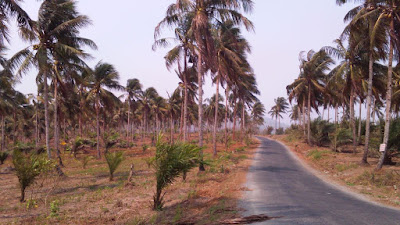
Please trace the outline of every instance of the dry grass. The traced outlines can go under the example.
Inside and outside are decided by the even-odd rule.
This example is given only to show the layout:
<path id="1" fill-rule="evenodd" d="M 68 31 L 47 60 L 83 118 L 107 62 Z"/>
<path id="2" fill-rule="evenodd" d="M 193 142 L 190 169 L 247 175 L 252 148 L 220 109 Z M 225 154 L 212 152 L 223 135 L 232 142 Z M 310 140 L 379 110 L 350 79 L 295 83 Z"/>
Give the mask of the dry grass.
<path id="1" fill-rule="evenodd" d="M 197 169 L 191 170 L 185 182 L 180 178 L 167 189 L 165 209 L 161 212 L 156 212 L 151 209 L 153 195 L 155 191 L 155 180 L 154 171 L 148 167 L 146 160 L 153 156 L 155 152 L 154 146 L 143 153 L 142 143 L 137 143 L 136 147 L 129 149 L 113 149 L 113 151 L 124 151 L 125 159 L 115 173 L 113 182 L 109 182 L 107 166 L 104 157 L 101 161 L 94 158 L 96 154 L 92 148 L 86 155 L 79 155 L 77 160 L 67 153 L 62 156 L 66 166 L 63 170 L 68 178 L 61 179 L 54 175 L 41 177 L 36 184 L 27 190 L 27 203 L 18 203 L 19 193 L 18 182 L 14 172 L 0 174 L 0 224 L 49 224 L 53 223 L 64 224 L 184 224 L 216 224 L 222 220 L 236 217 L 238 213 L 236 204 L 241 195 L 241 188 L 246 178 L 246 174 L 255 150 L 256 143 L 242 151 L 243 144 L 237 143 L 233 144 L 227 152 L 222 146 L 218 146 L 220 151 L 217 157 L 212 157 L 210 148 L 205 149 L 205 157 L 209 164 L 206 171 L 199 173 Z M 135 174 L 132 180 L 135 185 L 126 185 L 131 164 L 134 164 Z M 84 170 L 82 162 L 87 155 L 93 156 L 89 161 Z M 12 166 L 9 158 L 0 169 Z M 236 148 L 241 150 L 232 153 Z M 150 139 L 145 142 L 150 144 Z"/>
<path id="2" fill-rule="evenodd" d="M 280 136 L 271 136 L 269 137 L 280 141 L 284 143 L 300 158 L 305 161 L 314 168 L 322 172 L 332 180 L 340 184 L 348 187 L 354 191 L 363 194 L 370 199 L 381 203 L 400 208 L 400 159 L 396 158 L 392 160 L 398 164 L 391 166 L 386 166 L 380 171 L 375 171 L 375 167 L 379 159 L 373 153 L 369 159 L 370 166 L 360 166 L 362 156 L 363 146 L 357 147 L 357 153 L 353 155 L 351 146 L 344 146 L 341 153 L 334 153 L 330 148 L 311 147 L 304 141 L 291 138 L 285 135 Z"/>

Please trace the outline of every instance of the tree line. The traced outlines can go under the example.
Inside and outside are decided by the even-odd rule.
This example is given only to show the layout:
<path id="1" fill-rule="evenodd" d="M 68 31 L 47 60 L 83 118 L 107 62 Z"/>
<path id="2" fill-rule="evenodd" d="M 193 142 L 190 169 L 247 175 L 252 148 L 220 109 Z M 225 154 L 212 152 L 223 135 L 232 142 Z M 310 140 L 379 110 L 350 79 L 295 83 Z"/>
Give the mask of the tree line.
<path id="1" fill-rule="evenodd" d="M 43 0 L 38 11 L 38 20 L 33 20 L 20 5 L 20 1 L 5 0 L 0 3 L 1 22 L 0 36 L 1 58 L 0 83 L 1 150 L 5 151 L 23 143 L 29 143 L 46 152 L 48 158 L 56 158 L 59 166 L 63 166 L 60 149 L 83 137 L 92 138 L 97 150 L 97 158 L 102 158 L 102 148 L 106 152 L 111 133 L 116 132 L 130 143 L 146 137 L 155 138 L 160 132 L 169 133 L 170 142 L 173 142 L 177 132 L 182 142 L 189 142 L 189 135 L 196 130 L 198 134 L 197 144 L 202 148 L 204 130 L 210 131 L 212 135 L 214 156 L 217 154 L 217 133 L 223 130 L 225 147 L 231 139 L 243 139 L 248 132 L 255 130 L 263 123 L 264 107 L 257 97 L 260 93 L 257 87 L 256 77 L 247 57 L 251 52 L 251 46 L 242 35 L 242 27 L 250 31 L 254 29 L 253 23 L 243 14 L 252 12 L 253 4 L 252 0 L 221 0 L 217 1 L 179 0 L 169 6 L 164 19 L 155 27 L 153 51 L 161 47 L 172 46 L 165 57 L 166 68 L 174 71 L 181 81 L 173 92 L 164 99 L 153 86 L 145 89 L 138 79 L 134 78 L 128 80 L 125 86 L 119 83 L 120 74 L 112 64 L 100 61 L 92 69 L 86 62 L 94 58 L 83 49 L 89 48 L 97 50 L 96 42 L 80 36 L 80 30 L 85 27 L 91 25 L 91 19 L 77 11 L 77 2 L 70 0 Z M 9 58 L 5 57 L 6 46 L 11 37 L 9 33 L 9 23 L 15 19 L 18 26 L 20 37 L 30 45 Z M 37 93 L 25 95 L 14 88 L 19 78 L 33 69 L 37 72 L 36 77 Z M 203 99 L 203 85 L 205 77 L 210 77 L 216 88 L 216 93 L 209 99 Z M 161 37 L 162 31 L 167 27 L 174 29 L 174 37 Z M 225 88 L 225 97 L 220 94 L 220 87 Z M 240 134 L 236 134 L 237 126 L 240 126 Z M 115 91 L 123 94 L 117 97 Z"/>
<path id="2" fill-rule="evenodd" d="M 300 53 L 300 72 L 298 78 L 286 88 L 290 102 L 296 102 L 292 110 L 291 119 L 297 121 L 303 130 L 309 144 L 313 144 L 311 133 L 311 113 L 314 109 L 319 114 L 319 109 L 328 110 L 328 123 L 330 118 L 329 110 L 334 108 L 334 123 L 337 129 L 339 108 L 343 108 L 343 116 L 342 121 L 349 121 L 353 150 L 362 143 L 361 134 L 365 132 L 364 145 L 364 152 L 361 163 L 368 164 L 368 156 L 371 148 L 370 141 L 371 128 L 375 123 L 376 116 L 380 117 L 383 131 L 382 143 L 385 148 L 380 157 L 377 169 L 381 169 L 390 150 L 389 139 L 391 124 L 394 118 L 398 118 L 399 112 L 399 85 L 400 73 L 398 61 L 400 42 L 400 11 L 398 7 L 400 1 L 394 0 L 366 0 L 362 1 L 353 1 L 361 4 L 347 12 L 344 19 L 346 26 L 339 38 L 334 41 L 335 46 L 326 46 L 316 52 L 312 50 Z M 359 104 L 358 130 L 357 130 L 355 110 L 356 104 Z M 336 0 L 339 6 L 352 1 Z M 366 107 L 366 115 L 360 114 L 364 103 Z M 362 124 L 362 118 L 365 118 L 365 125 Z M 384 114 L 380 110 L 385 107 Z M 362 127 L 366 128 L 362 132 Z"/>

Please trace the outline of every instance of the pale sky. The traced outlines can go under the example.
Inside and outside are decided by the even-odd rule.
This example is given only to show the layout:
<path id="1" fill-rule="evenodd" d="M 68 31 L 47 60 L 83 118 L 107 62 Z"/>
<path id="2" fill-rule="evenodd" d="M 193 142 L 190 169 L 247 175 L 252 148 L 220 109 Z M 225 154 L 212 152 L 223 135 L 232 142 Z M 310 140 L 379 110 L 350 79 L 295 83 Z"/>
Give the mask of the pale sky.
<path id="1" fill-rule="evenodd" d="M 248 17 L 254 22 L 256 29 L 254 33 L 244 32 L 253 48 L 249 60 L 255 71 L 261 95 L 260 99 L 268 111 L 274 104 L 273 100 L 279 96 L 287 97 L 286 86 L 298 76 L 299 68 L 298 56 L 300 51 L 317 50 L 326 45 L 331 45 L 334 39 L 338 38 L 345 25 L 343 21 L 344 16 L 354 5 L 337 6 L 334 0 L 298 0 L 280 1 L 254 0 L 255 4 L 254 13 Z M 163 57 L 168 49 L 152 52 L 154 28 L 164 16 L 168 5 L 174 2 L 174 0 L 112 0 L 77 0 L 80 13 L 87 15 L 93 21 L 93 25 L 82 30 L 81 36 L 94 40 L 100 48 L 96 51 L 89 51 L 96 58 L 88 63 L 93 66 L 100 60 L 115 65 L 120 74 L 122 85 L 126 85 L 127 79 L 138 78 L 145 88 L 152 86 L 156 88 L 160 95 L 165 97 L 177 87 L 179 80 L 174 72 L 170 72 L 166 69 Z M 26 94 L 36 93 L 35 70 L 22 78 L 16 89 Z M 41 1 L 26 0 L 23 6 L 33 19 L 37 19 L 37 11 Z M 22 49 L 28 45 L 20 41 L 16 32 L 14 31 L 10 48 L 10 55 Z M 209 97 L 215 92 L 215 88 L 211 86 L 208 76 L 205 90 L 205 97 Z M 288 123 L 286 116 L 284 121 Z"/>

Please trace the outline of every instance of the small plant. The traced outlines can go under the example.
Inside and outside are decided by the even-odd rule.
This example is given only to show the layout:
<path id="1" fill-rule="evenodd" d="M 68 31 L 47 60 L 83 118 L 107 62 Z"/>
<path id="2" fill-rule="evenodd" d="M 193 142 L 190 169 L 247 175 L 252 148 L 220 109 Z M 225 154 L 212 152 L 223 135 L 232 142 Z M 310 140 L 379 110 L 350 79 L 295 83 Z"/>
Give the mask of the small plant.
<path id="1" fill-rule="evenodd" d="M 0 165 L 3 165 L 5 160 L 8 158 L 9 154 L 10 153 L 3 151 L 5 152 L 0 152 Z"/>
<path id="2" fill-rule="evenodd" d="M 21 192 L 21 196 L 20 201 L 24 203 L 25 197 L 25 189 L 34 183 L 35 179 L 41 174 L 45 172 L 50 171 L 50 169 L 54 167 L 52 161 L 46 159 L 44 156 L 35 154 L 25 155 L 20 151 L 16 150 L 13 154 L 13 163 L 15 168 L 19 183 Z"/>
<path id="3" fill-rule="evenodd" d="M 153 198 L 154 202 L 153 209 L 156 210 L 162 210 L 164 204 L 164 200 L 163 200 L 165 193 L 163 193 L 164 188 L 170 184 L 185 171 L 188 171 L 192 168 L 196 167 L 200 163 L 199 154 L 200 148 L 194 145 L 179 143 L 172 144 L 161 142 L 161 135 L 158 139 L 156 146 L 156 156 L 153 165 L 156 171 L 156 192 Z"/>
<path id="4" fill-rule="evenodd" d="M 143 144 L 142 147 L 142 151 L 145 152 L 149 149 L 149 145 L 145 144 Z"/>
<path id="5" fill-rule="evenodd" d="M 321 151 L 315 150 L 313 150 L 306 155 L 314 160 L 320 160 L 322 157 L 323 156 Z"/>
<path id="6" fill-rule="evenodd" d="M 342 146 L 348 144 L 352 143 L 352 136 L 351 131 L 350 129 L 342 128 L 338 128 L 330 137 L 332 144 L 332 150 L 336 152 L 337 152 L 337 148 Z"/>
<path id="7" fill-rule="evenodd" d="M 235 153 L 236 152 L 240 153 L 238 152 L 244 152 L 246 148 L 243 146 L 241 147 L 239 147 L 235 149 Z"/>
<path id="8" fill-rule="evenodd" d="M 50 217 L 55 217 L 59 216 L 60 206 L 60 202 L 57 200 L 53 201 L 50 204 Z"/>
<path id="9" fill-rule="evenodd" d="M 150 158 L 146 158 L 144 159 L 149 169 L 151 167 L 155 159 L 154 157 L 148 157 Z"/>
<path id="10" fill-rule="evenodd" d="M 105 156 L 109 169 L 110 175 L 110 181 L 114 180 L 113 179 L 113 175 L 116 170 L 123 160 L 123 152 L 116 152 L 112 153 L 106 153 Z"/>
<path id="11" fill-rule="evenodd" d="M 86 169 L 86 167 L 91 159 L 92 159 L 92 157 L 87 155 L 88 156 L 84 156 L 81 160 L 83 170 L 84 169 Z"/>
<path id="12" fill-rule="evenodd" d="M 272 126 L 268 126 L 267 129 L 264 130 L 264 134 L 267 135 L 271 135 L 274 129 Z"/>
<path id="13" fill-rule="evenodd" d="M 36 200 L 30 199 L 26 202 L 26 209 L 31 210 L 29 209 L 37 208 L 38 206 Z"/>

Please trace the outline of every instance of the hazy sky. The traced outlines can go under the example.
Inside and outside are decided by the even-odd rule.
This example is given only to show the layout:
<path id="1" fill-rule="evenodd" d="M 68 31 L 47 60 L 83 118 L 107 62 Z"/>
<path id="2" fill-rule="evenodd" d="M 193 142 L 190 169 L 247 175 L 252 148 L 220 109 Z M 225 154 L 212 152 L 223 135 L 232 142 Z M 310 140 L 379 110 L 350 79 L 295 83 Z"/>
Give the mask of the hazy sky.
<path id="1" fill-rule="evenodd" d="M 319 50 L 322 46 L 331 45 L 334 39 L 338 37 L 344 28 L 343 17 L 354 5 L 337 6 L 334 0 L 300 0 L 280 1 L 254 0 L 255 4 L 254 13 L 248 17 L 255 23 L 256 32 L 245 34 L 252 46 L 252 54 L 249 60 L 255 71 L 261 94 L 260 98 L 268 111 L 272 107 L 274 98 L 281 96 L 286 97 L 286 86 L 298 76 L 299 66 L 298 56 L 300 51 Z M 166 69 L 163 57 L 167 50 L 152 51 L 154 28 L 160 20 L 165 16 L 166 7 L 175 0 L 112 0 L 78 0 L 78 8 L 81 13 L 89 16 L 94 25 L 82 31 L 81 36 L 94 40 L 99 47 L 98 51 L 91 52 L 96 59 L 88 63 L 93 66 L 100 60 L 114 64 L 120 73 L 121 79 L 121 84 L 126 85 L 127 79 L 138 78 L 146 88 L 152 86 L 158 90 L 159 94 L 165 97 L 175 89 L 179 81 L 174 72 L 170 72 Z M 23 77 L 17 89 L 24 93 L 36 93 L 35 71 Z M 37 19 L 37 11 L 41 1 L 26 0 L 23 6 L 33 18 Z M 20 41 L 16 32 L 10 44 L 10 55 L 28 45 Z M 210 86 L 209 78 L 206 78 L 207 84 L 205 91 L 206 98 L 216 91 Z"/>

